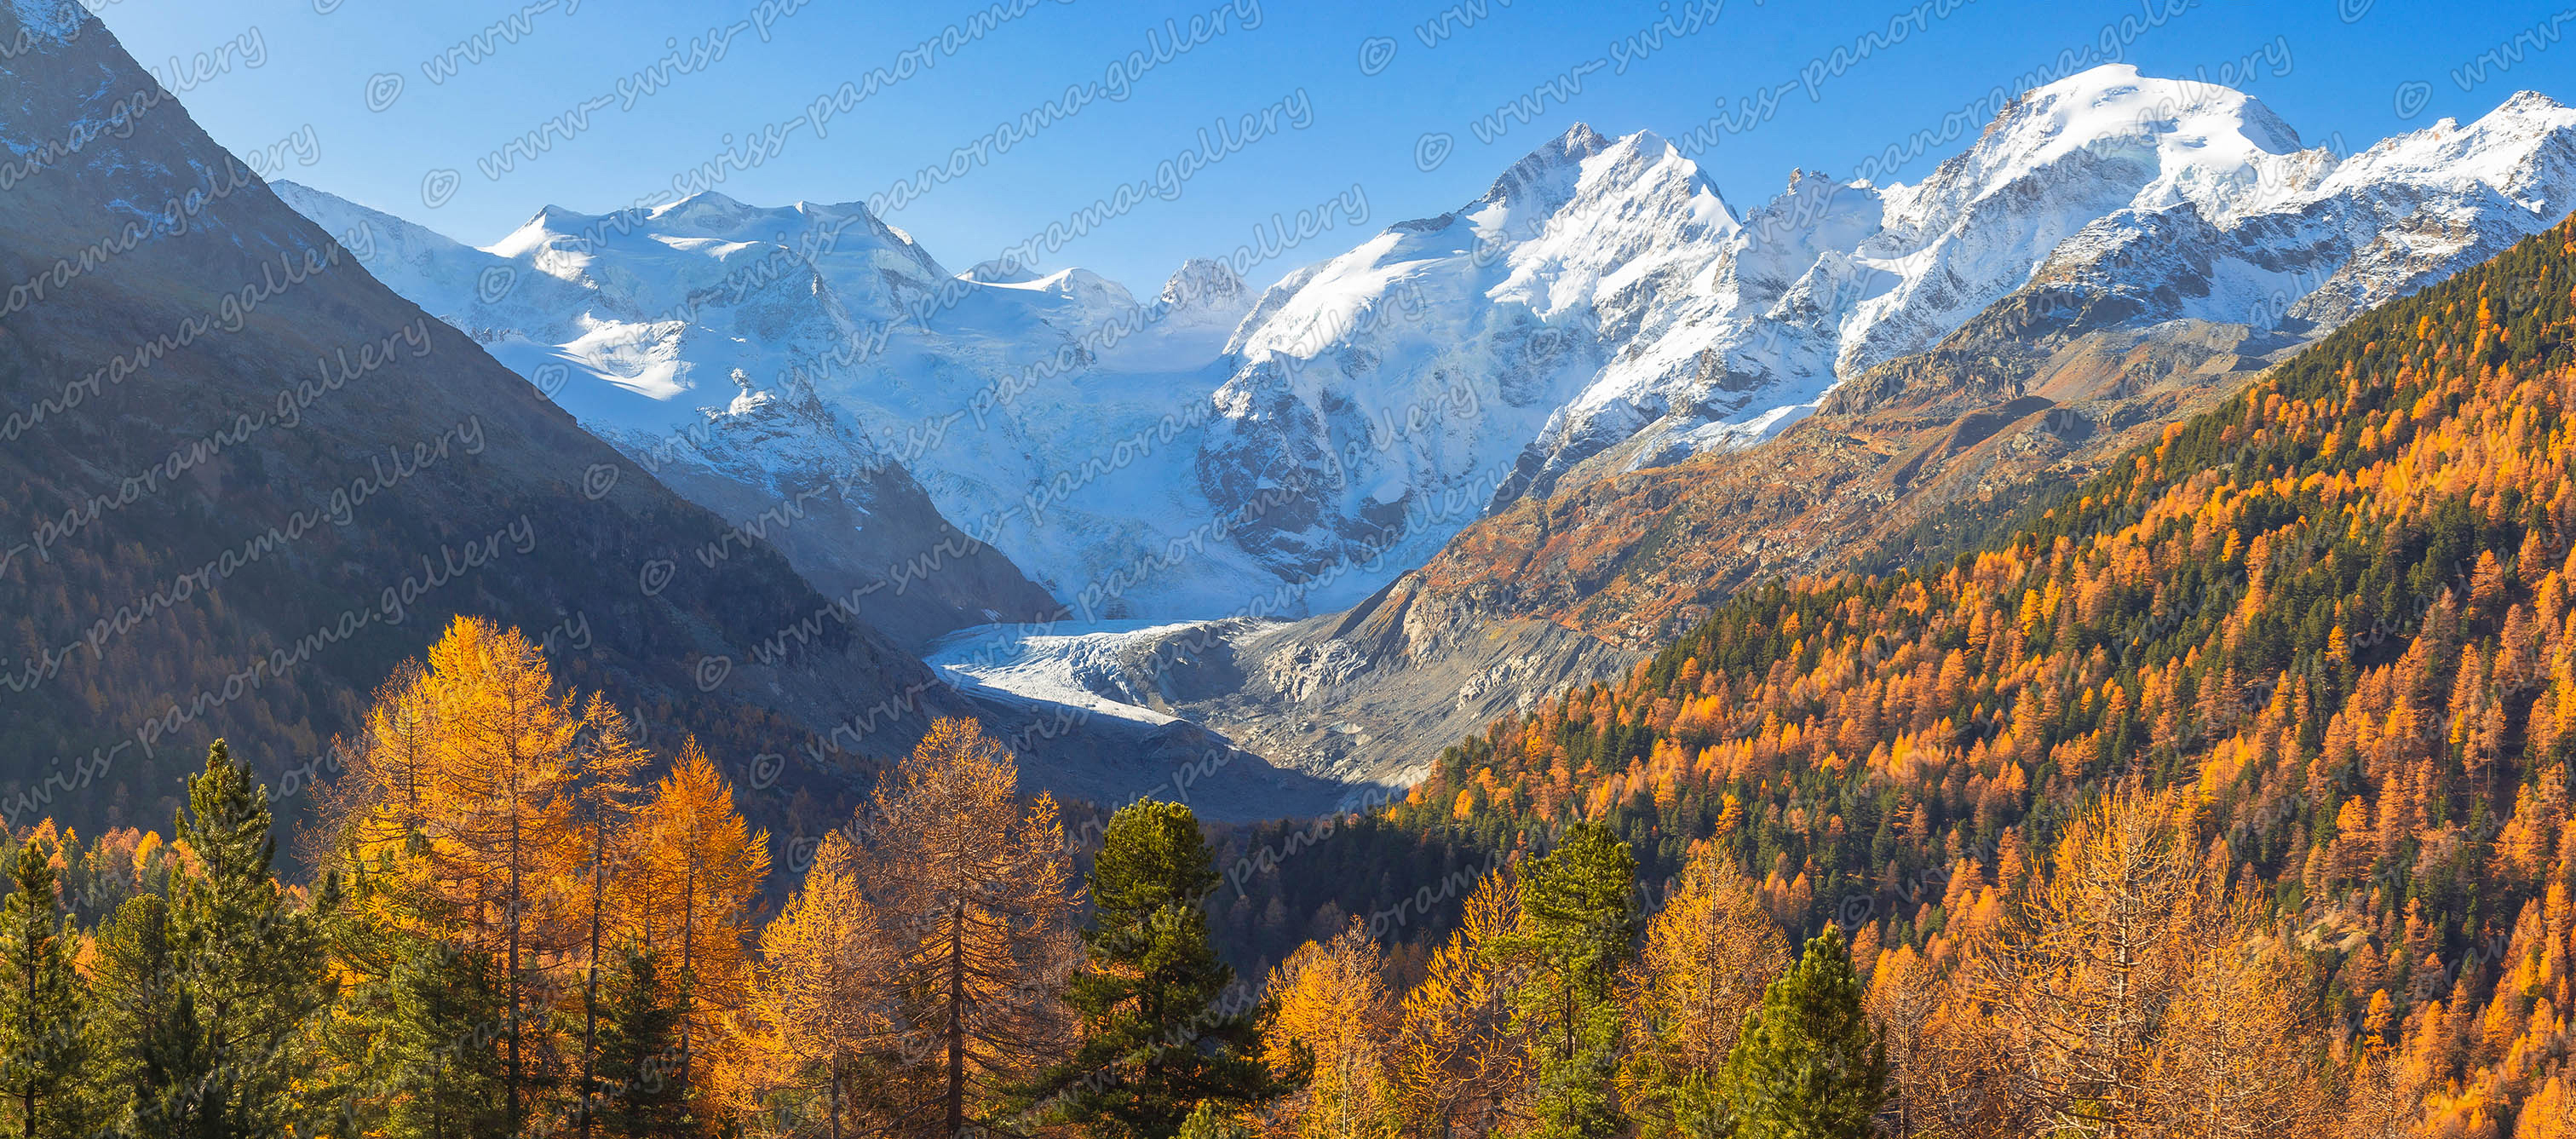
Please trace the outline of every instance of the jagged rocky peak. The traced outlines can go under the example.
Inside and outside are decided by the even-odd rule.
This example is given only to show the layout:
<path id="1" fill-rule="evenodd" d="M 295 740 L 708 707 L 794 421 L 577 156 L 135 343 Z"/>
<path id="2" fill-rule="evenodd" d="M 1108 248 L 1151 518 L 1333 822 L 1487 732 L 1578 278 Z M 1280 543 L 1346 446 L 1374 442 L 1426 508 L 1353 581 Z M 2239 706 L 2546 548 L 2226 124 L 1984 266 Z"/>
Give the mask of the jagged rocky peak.
<path id="1" fill-rule="evenodd" d="M 1585 123 L 1578 122 L 1557 138 L 1538 147 L 1501 173 L 1485 194 L 1469 207 L 1494 204 L 1521 204 L 1551 210 L 1569 196 L 1584 161 L 1605 151 L 1615 142 Z"/>
<path id="2" fill-rule="evenodd" d="M 1167 280 L 1158 295 L 1158 304 L 1170 312 L 1221 310 L 1239 314 L 1248 304 L 1248 287 L 1241 277 L 1223 262 L 1205 258 L 1187 259 Z"/>

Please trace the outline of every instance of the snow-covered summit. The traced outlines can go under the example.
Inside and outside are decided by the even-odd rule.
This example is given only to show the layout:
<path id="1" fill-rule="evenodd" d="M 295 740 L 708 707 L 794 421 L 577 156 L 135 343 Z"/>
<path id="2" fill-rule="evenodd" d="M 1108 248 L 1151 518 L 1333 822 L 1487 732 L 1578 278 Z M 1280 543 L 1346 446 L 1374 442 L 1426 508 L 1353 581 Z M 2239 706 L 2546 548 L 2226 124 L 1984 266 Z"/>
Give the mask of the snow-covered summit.
<path id="1" fill-rule="evenodd" d="M 1036 280 L 1040 275 L 1033 270 L 1019 265 L 1007 258 L 996 258 L 979 262 L 960 275 L 966 279 L 980 283 L 995 284 L 1018 284 Z"/>
<path id="2" fill-rule="evenodd" d="M 2467 126 L 2445 121 L 2338 160 L 2244 92 L 2110 65 L 2068 77 L 2014 99 L 1971 145 L 1909 185 L 1791 170 L 1771 199 L 1739 211 L 1694 160 L 1651 131 L 1614 137 L 1579 124 L 1508 165 L 1474 201 L 1387 229 L 1258 293 L 1221 261 L 1187 262 L 1147 301 L 1090 272 L 986 261 L 953 275 L 916 242 L 856 204 L 755 207 L 715 193 L 598 216 L 550 207 L 483 250 L 389 223 L 375 268 L 400 291 L 481 338 L 613 442 L 770 494 L 854 465 L 900 464 L 960 530 L 988 539 L 1086 618 L 1191 618 L 1229 613 L 1246 594 L 1287 587 L 1281 616 L 1340 606 L 1414 564 L 1494 504 L 1544 488 L 1597 457 L 1630 465 L 1756 442 L 1797 421 L 1843 380 L 1928 347 L 2017 290 L 2044 287 L 2122 303 L 2086 309 L 2140 326 L 2182 318 L 2317 331 L 2482 258 L 2566 215 L 2576 200 L 2576 111 L 2526 93 Z M 346 214 L 319 194 L 289 196 L 316 219 Z"/>
<path id="3" fill-rule="evenodd" d="M 1242 359 L 1223 390 L 1201 473 L 1219 498 L 1293 470 L 1315 493 L 1260 540 L 1279 565 L 1317 565 L 1380 540 L 1433 489 L 1490 484 L 1492 468 L 1511 468 L 1499 498 L 1542 488 L 1590 457 L 1621 446 L 1632 464 L 1758 441 L 1804 416 L 1841 380 L 1934 343 L 1987 307 L 2039 279 L 2082 291 L 2130 290 L 2134 324 L 2184 318 L 2318 330 L 2482 258 L 2566 215 L 2576 198 L 2576 112 L 2526 92 L 2468 127 L 2443 122 L 2339 160 L 2243 91 L 2108 64 L 2022 94 L 1966 149 L 1909 186 L 1795 171 L 1777 197 L 1736 216 L 1692 160 L 1647 131 L 1614 139 L 1580 125 L 1510 166 L 1483 197 L 1449 214 L 1394 226 L 1350 253 L 1275 286 L 1233 340 Z M 1364 425 L 1432 403 L 1441 391 L 1464 395 L 1475 410 L 1390 443 L 1384 431 L 1354 450 Z"/>
<path id="4" fill-rule="evenodd" d="M 1889 186 L 1890 228 L 1923 231 L 1956 222 L 1967 206 L 2065 162 L 2104 180 L 2104 192 L 2126 194 L 2126 206 L 2148 212 L 2190 203 L 2215 222 L 2311 187 L 2320 171 L 2292 128 L 2260 101 L 2239 91 L 2203 82 L 2145 77 L 2129 64 L 2096 67 L 2024 94 L 2002 111 L 1974 147 L 1918 187 Z"/>
<path id="5" fill-rule="evenodd" d="M 290 205 L 336 233 L 363 223 L 374 238 L 362 255 L 373 274 L 444 321 L 468 331 L 597 433 L 684 493 L 733 518 L 830 499 L 861 513 L 883 508 L 884 479 L 916 480 L 955 531 L 993 544 L 1068 605 L 1115 568 L 1146 560 L 1213 512 L 1188 474 L 1216 358 L 1251 300 L 1231 268 L 1205 260 L 1184 265 L 1153 304 L 1141 304 L 1124 286 L 1078 267 L 1037 274 L 991 261 L 954 276 L 910 237 L 855 203 L 760 207 L 708 192 L 663 205 L 592 214 L 550 205 L 482 249 L 303 186 L 281 186 Z M 1222 547 L 1198 562 L 1093 593 L 1091 616 L 1194 612 L 1231 603 L 1227 595 L 1262 571 Z M 935 544 L 870 552 L 888 562 L 934 564 L 949 556 Z"/>

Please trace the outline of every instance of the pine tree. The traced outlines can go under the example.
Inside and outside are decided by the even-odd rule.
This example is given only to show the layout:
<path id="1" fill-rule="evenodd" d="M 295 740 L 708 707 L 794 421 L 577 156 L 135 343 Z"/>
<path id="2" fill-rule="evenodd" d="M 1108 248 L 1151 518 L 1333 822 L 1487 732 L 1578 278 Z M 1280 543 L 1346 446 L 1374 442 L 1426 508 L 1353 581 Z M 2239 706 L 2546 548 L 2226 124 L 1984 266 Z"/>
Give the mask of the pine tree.
<path id="1" fill-rule="evenodd" d="M 1867 1139 L 1886 1100 L 1889 1072 L 1884 1049 L 1863 1008 L 1863 989 L 1837 926 L 1830 926 L 1808 942 L 1797 963 L 1765 991 L 1760 1007 L 1748 1015 L 1741 1035 L 1728 1060 L 1724 1085 L 1740 1139 Z"/>
<path id="2" fill-rule="evenodd" d="M 84 989 L 72 966 L 72 949 L 79 935 L 59 908 L 53 860 L 59 847 L 42 832 L 18 844 L 12 857 L 11 892 L 0 903 L 0 1096 L 5 1096 L 6 1117 L 17 1135 L 28 1137 L 78 1134 L 87 1122 L 75 1082 L 85 1065 L 81 1028 Z"/>
<path id="3" fill-rule="evenodd" d="M 691 1114 L 691 1095 L 682 1063 L 684 1014 L 660 975 L 658 952 L 632 947 L 626 952 L 599 1020 L 598 1086 L 592 1098 L 598 1133 L 616 1139 L 671 1139 L 706 1130 Z"/>
<path id="4" fill-rule="evenodd" d="M 181 985 L 198 1026 L 204 1051 L 224 1061 L 187 1112 L 195 1133 L 225 1139 L 274 1136 L 296 1121 L 296 1088 L 312 1063 L 306 1020 L 327 1003 L 319 922 L 312 910 L 292 909 L 271 870 L 275 846 L 266 792 L 218 740 L 210 748 L 204 773 L 190 779 L 188 809 L 174 821 L 174 830 L 196 861 L 195 873 L 175 881 L 168 927 Z"/>
<path id="5" fill-rule="evenodd" d="M 156 1133 L 152 1091 L 155 1085 L 144 1076 L 153 1042 L 194 1035 L 194 1025 L 177 1026 L 179 996 L 170 944 L 167 903 L 157 894 L 144 894 L 125 900 L 100 928 L 94 940 L 93 1003 L 85 1031 L 92 1068 L 88 1080 L 97 1120 L 114 1136 L 139 1136 Z"/>
<path id="6" fill-rule="evenodd" d="M 506 1077 L 493 1029 L 507 1017 L 497 966 L 490 953 L 433 940 L 416 939 L 390 978 L 389 996 L 382 1014 L 385 1046 L 381 1056 L 383 1070 L 367 1073 L 390 1084 L 385 1133 L 389 1139 L 463 1139 L 506 1132 Z"/>
<path id="7" fill-rule="evenodd" d="M 1636 862 L 1627 844 L 1600 823 L 1573 824 L 1555 850 L 1530 861 L 1520 880 L 1520 927 L 1507 943 L 1508 951 L 1529 967 L 1529 980 L 1517 993 L 1516 1024 L 1528 1037 L 1536 1079 L 1532 1093 L 1538 1134 L 1549 1139 L 1590 1139 L 1622 1133 L 1628 1123 L 1614 1095 L 1624 1021 L 1614 988 L 1636 932 L 1635 886 Z"/>
<path id="8" fill-rule="evenodd" d="M 1234 972 L 1219 961 L 1209 940 L 1204 904 L 1221 880 L 1194 815 L 1183 805 L 1143 800 L 1120 810 L 1109 822 L 1090 877 L 1096 918 L 1085 938 L 1091 955 L 1068 989 L 1067 1002 L 1082 1019 L 1082 1044 L 1074 1057 L 1022 1088 L 1021 1102 L 1043 1116 L 1074 1123 L 1108 1139 L 1171 1139 L 1202 1102 L 1241 1109 L 1279 1099 L 1305 1080 L 1301 1071 L 1282 1079 L 1261 1062 L 1265 1008 L 1229 1008 Z"/>
<path id="9" fill-rule="evenodd" d="M 1195 1108 L 1177 1133 L 1177 1139 L 1254 1139 L 1256 1132 L 1241 1121 L 1225 1113 L 1212 1101 L 1203 1101 Z"/>
<path id="10" fill-rule="evenodd" d="M 120 1139 L 234 1139 L 239 1133 L 225 1130 L 221 1120 L 206 1110 L 206 1097 L 221 1088 L 224 1063 L 213 1047 L 198 1014 L 194 995 L 184 987 L 176 989 L 168 1014 L 146 1025 L 146 1034 L 136 1042 L 137 1076 L 129 1113 L 121 1120 Z"/>

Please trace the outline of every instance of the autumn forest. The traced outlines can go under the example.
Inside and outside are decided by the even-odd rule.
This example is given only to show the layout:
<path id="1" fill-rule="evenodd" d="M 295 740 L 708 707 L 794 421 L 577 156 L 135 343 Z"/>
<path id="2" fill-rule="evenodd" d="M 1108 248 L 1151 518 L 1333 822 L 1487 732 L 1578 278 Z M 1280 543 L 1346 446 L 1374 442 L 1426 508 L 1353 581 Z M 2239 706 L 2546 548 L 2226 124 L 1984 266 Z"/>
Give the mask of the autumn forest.
<path id="1" fill-rule="evenodd" d="M 258 776 L 290 761 L 212 747 L 169 828 L 84 834 L 13 818 L 0 927 L 0 1132 L 31 1136 L 707 1137 L 1044 1135 L 1128 1137 L 2553 1136 L 2576 1134 L 2576 843 L 2566 842 L 2576 730 L 2576 227 L 2560 226 L 2484 266 L 2370 313 L 2019 521 L 2000 521 L 1940 563 L 1752 587 L 1619 681 L 1559 693 L 1451 748 L 1400 800 L 1323 826 L 1210 827 L 1180 803 L 1076 804 L 1023 795 L 1019 758 L 972 720 L 942 719 L 877 777 L 856 812 L 815 836 L 775 836 L 748 823 L 726 765 L 694 743 L 649 748 L 620 707 L 569 682 L 522 631 L 463 617 L 376 692 L 334 778 L 291 799 Z"/>

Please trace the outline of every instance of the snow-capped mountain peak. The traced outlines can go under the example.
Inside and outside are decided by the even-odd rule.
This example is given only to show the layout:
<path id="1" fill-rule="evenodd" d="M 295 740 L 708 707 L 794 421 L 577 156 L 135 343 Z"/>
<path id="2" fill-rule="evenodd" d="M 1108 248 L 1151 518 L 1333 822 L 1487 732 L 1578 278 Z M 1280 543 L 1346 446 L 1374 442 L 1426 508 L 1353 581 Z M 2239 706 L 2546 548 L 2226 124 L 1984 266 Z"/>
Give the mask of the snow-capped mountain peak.
<path id="1" fill-rule="evenodd" d="M 2533 191 L 2568 185 L 2571 154 L 2563 139 L 2576 123 L 2576 110 L 2537 92 L 2522 91 L 2466 126 L 2446 117 L 2418 131 L 2389 138 L 2345 160 L 2325 181 L 2321 191 L 2331 194 L 2374 183 L 2400 183 L 2452 192 L 2470 192 L 2480 187 L 2515 200 L 2527 200 Z"/>
<path id="2" fill-rule="evenodd" d="M 1314 547 L 1346 548 L 1379 530 L 1386 488 L 1446 486 L 1496 464 L 1502 438 L 1527 439 L 1498 498 L 1542 488 L 1590 457 L 1631 441 L 1629 462 L 1668 462 L 1697 450 L 1753 443 L 1804 416 L 1841 380 L 1933 343 L 2035 278 L 2104 291 L 2154 265 L 2155 284 L 2134 289 L 2138 324 L 2185 317 L 2270 327 L 2290 318 L 2318 328 L 2437 278 L 2565 215 L 2576 200 L 2576 111 L 2521 95 L 2466 129 L 2440 124 L 2339 162 L 2245 92 L 2109 64 L 2030 91 L 2004 109 L 1969 148 L 1913 183 L 1876 186 L 1797 171 L 1779 196 L 1738 220 L 1692 162 L 1648 132 L 1612 139 L 1579 125 L 1510 166 L 1485 195 L 1454 213 L 1395 226 L 1354 251 L 1276 286 L 1233 339 L 1243 363 L 1217 398 L 1223 415 L 1202 470 L 1219 498 L 1299 465 L 1333 489 L 1267 539 L 1283 564 L 1321 564 Z M 1365 451 L 1329 481 L 1320 472 L 1355 429 L 1445 387 L 1477 395 L 1477 423 L 1433 440 Z M 1374 319 L 1427 307 L 1437 316 L 1416 322 Z"/>
<path id="3" fill-rule="evenodd" d="M 1538 147 L 1504 170 L 1485 193 L 1462 212 L 1472 213 L 1484 207 L 1498 206 L 1550 213 L 1570 198 L 1581 176 L 1583 163 L 1610 148 L 1615 141 L 1598 133 L 1587 123 L 1578 122 L 1557 138 Z"/>
<path id="4" fill-rule="evenodd" d="M 1907 185 L 1791 171 L 1771 200 L 1739 214 L 1692 158 L 1650 131 L 1612 137 L 1580 123 L 1507 166 L 1479 196 L 1446 213 L 1397 224 L 1254 295 L 1225 264 L 1186 262 L 1146 304 L 1095 273 L 984 262 L 953 278 L 918 243 L 857 205 L 757 207 L 709 192 L 653 209 L 586 215 L 551 207 L 483 251 L 398 233 L 387 278 L 531 376 L 570 367 L 566 406 L 630 450 L 675 434 L 700 441 L 696 461 L 728 478 L 772 485 L 835 462 L 896 458 L 962 530 L 989 537 L 1036 578 L 1094 616 L 1205 617 L 1249 581 L 1301 585 L 1285 615 L 1356 599 L 1435 548 L 1492 504 L 1546 488 L 1601 455 L 1632 466 L 1757 442 L 1805 416 L 1841 381 L 1933 345 L 2009 295 L 2038 287 L 2121 301 L 2087 318 L 2139 327 L 2180 318 L 2317 331 L 2442 276 L 2564 216 L 2576 198 L 2576 110 L 2523 94 L 2470 124 L 2438 123 L 2339 161 L 2246 93 L 2111 65 L 2029 91 L 2003 109 L 1971 145 Z M 1211 516 L 1230 525 L 1194 564 L 1083 602 L 1085 592 Z M 477 275 L 497 269 L 520 284 L 499 302 L 475 294 Z M 923 433 L 967 406 L 980 430 Z"/>
<path id="5" fill-rule="evenodd" d="M 2302 146 L 2296 131 L 2253 96 L 2205 82 L 2145 77 L 2132 65 L 2110 63 L 2027 92 L 2002 111 L 1977 144 L 1910 193 L 1903 187 L 1888 187 L 1892 224 L 1932 225 L 1954 218 L 1962 207 L 2069 160 L 2082 163 L 2088 174 L 2126 181 L 2105 168 L 2125 164 L 2144 174 L 2127 205 L 2149 211 L 2189 202 L 2214 221 L 2303 189 Z"/>

